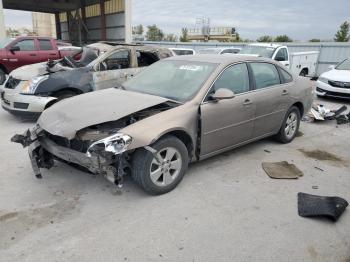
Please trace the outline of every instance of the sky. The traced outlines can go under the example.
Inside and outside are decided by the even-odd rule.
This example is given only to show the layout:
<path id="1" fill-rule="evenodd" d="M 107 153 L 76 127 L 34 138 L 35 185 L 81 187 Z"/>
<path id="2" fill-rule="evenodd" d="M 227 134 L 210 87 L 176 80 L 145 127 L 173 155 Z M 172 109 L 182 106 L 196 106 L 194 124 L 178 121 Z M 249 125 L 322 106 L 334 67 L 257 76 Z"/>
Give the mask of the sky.
<path id="1" fill-rule="evenodd" d="M 166 33 L 171 33 L 180 34 L 181 28 L 186 27 L 190 28 L 195 26 L 195 21 L 197 17 L 209 17 L 211 22 L 211 26 L 223 26 L 236 27 L 237 31 L 243 39 L 255 39 L 263 35 L 270 35 L 274 36 L 282 34 L 286 34 L 293 39 L 302 41 L 317 38 L 328 40 L 333 38 L 341 23 L 347 20 L 350 21 L 350 0 L 334 0 L 331 2 L 327 0 L 223 0 L 186 0 L 167 1 L 163 0 L 132 0 L 132 19 L 133 25 L 143 24 L 144 26 L 155 24 L 159 27 Z M 12 10 L 5 10 L 5 20 L 6 26 L 22 27 L 23 26 L 30 27 L 31 23 L 31 17 L 29 12 L 16 11 Z"/>

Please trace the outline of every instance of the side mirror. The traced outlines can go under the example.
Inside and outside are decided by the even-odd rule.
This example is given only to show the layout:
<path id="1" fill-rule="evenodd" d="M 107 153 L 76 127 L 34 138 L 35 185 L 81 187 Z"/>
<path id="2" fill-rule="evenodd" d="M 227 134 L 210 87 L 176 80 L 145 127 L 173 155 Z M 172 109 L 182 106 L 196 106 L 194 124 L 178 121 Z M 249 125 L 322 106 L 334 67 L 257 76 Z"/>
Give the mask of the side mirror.
<path id="1" fill-rule="evenodd" d="M 275 57 L 275 60 L 281 62 L 281 61 L 285 61 L 285 58 L 280 56 L 279 57 Z"/>
<path id="2" fill-rule="evenodd" d="M 235 97 L 234 91 L 233 93 L 231 90 L 224 88 L 219 88 L 215 93 L 210 96 L 211 100 L 218 101 L 220 100 L 231 99 Z"/>
<path id="3" fill-rule="evenodd" d="M 331 70 L 335 69 L 335 65 L 331 65 L 327 68 L 330 70 Z"/>
<path id="4" fill-rule="evenodd" d="M 10 48 L 10 51 L 13 53 L 17 51 L 20 51 L 20 47 L 18 46 L 14 46 Z"/>

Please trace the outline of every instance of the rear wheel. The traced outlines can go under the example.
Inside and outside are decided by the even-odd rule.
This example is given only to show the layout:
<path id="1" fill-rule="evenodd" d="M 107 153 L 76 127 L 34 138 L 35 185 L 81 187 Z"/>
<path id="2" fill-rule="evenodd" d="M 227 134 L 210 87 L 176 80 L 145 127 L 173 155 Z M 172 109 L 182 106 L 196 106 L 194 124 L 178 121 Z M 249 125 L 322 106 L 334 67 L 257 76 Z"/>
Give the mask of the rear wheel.
<path id="1" fill-rule="evenodd" d="M 282 143 L 290 143 L 295 137 L 298 132 L 300 124 L 301 116 L 299 109 L 297 107 L 293 106 L 288 111 L 286 115 L 280 130 L 276 137 L 277 140 Z"/>
<path id="2" fill-rule="evenodd" d="M 150 194 L 155 195 L 163 194 L 171 191 L 180 183 L 187 169 L 189 160 L 187 148 L 182 141 L 175 137 L 171 136 L 166 136 L 151 146 L 157 151 L 154 155 L 149 151 L 142 148 L 136 151 L 133 160 L 133 164 L 132 177 L 143 190 Z"/>
<path id="3" fill-rule="evenodd" d="M 1 69 L 0 70 L 0 85 L 4 84 L 5 80 L 6 80 L 6 76 L 5 72 Z"/>
<path id="4" fill-rule="evenodd" d="M 307 69 L 303 69 L 300 73 L 299 75 L 305 77 L 306 77 L 308 72 L 307 73 Z"/>

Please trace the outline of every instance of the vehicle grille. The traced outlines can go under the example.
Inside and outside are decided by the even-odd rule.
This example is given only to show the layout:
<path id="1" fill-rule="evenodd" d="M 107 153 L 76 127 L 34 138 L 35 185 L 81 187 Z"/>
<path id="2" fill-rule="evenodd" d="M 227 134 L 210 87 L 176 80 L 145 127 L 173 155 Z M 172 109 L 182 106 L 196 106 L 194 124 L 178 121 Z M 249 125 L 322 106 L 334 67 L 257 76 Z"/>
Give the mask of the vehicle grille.
<path id="1" fill-rule="evenodd" d="M 330 79 L 328 82 L 331 86 L 339 88 L 350 88 L 350 82 L 333 81 L 332 81 Z"/>
<path id="2" fill-rule="evenodd" d="M 326 94 L 326 96 L 328 96 L 340 98 L 344 98 L 348 99 L 350 98 L 350 94 L 344 93 L 333 92 L 319 88 L 318 86 L 316 89 L 316 91 L 321 92 L 325 92 Z"/>
<path id="3" fill-rule="evenodd" d="M 5 88 L 11 89 L 15 89 L 20 82 L 22 80 L 16 79 L 10 76 L 5 85 Z"/>

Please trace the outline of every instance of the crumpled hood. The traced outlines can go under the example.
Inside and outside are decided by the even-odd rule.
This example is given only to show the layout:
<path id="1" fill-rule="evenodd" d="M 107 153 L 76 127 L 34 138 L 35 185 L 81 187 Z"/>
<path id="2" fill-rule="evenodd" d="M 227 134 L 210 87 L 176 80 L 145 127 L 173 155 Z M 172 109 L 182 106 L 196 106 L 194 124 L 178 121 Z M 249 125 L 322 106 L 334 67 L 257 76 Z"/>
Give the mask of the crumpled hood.
<path id="1" fill-rule="evenodd" d="M 11 72 L 10 75 L 14 78 L 21 80 L 29 80 L 33 77 L 40 76 L 48 73 L 47 68 L 47 62 L 43 62 L 41 63 L 40 63 L 28 65 L 23 66 L 16 69 Z"/>
<path id="2" fill-rule="evenodd" d="M 322 74 L 321 77 L 324 77 L 328 79 L 333 81 L 350 82 L 350 71 L 348 70 L 340 70 L 334 69 L 329 71 L 328 71 Z"/>
<path id="3" fill-rule="evenodd" d="M 54 105 L 43 112 L 38 121 L 41 128 L 54 135 L 60 136 L 69 139 L 73 139 L 78 131 L 82 129 L 90 126 L 120 119 L 133 113 L 168 101 L 168 99 L 161 97 L 123 90 L 112 88 L 80 95 L 66 99 Z"/>

